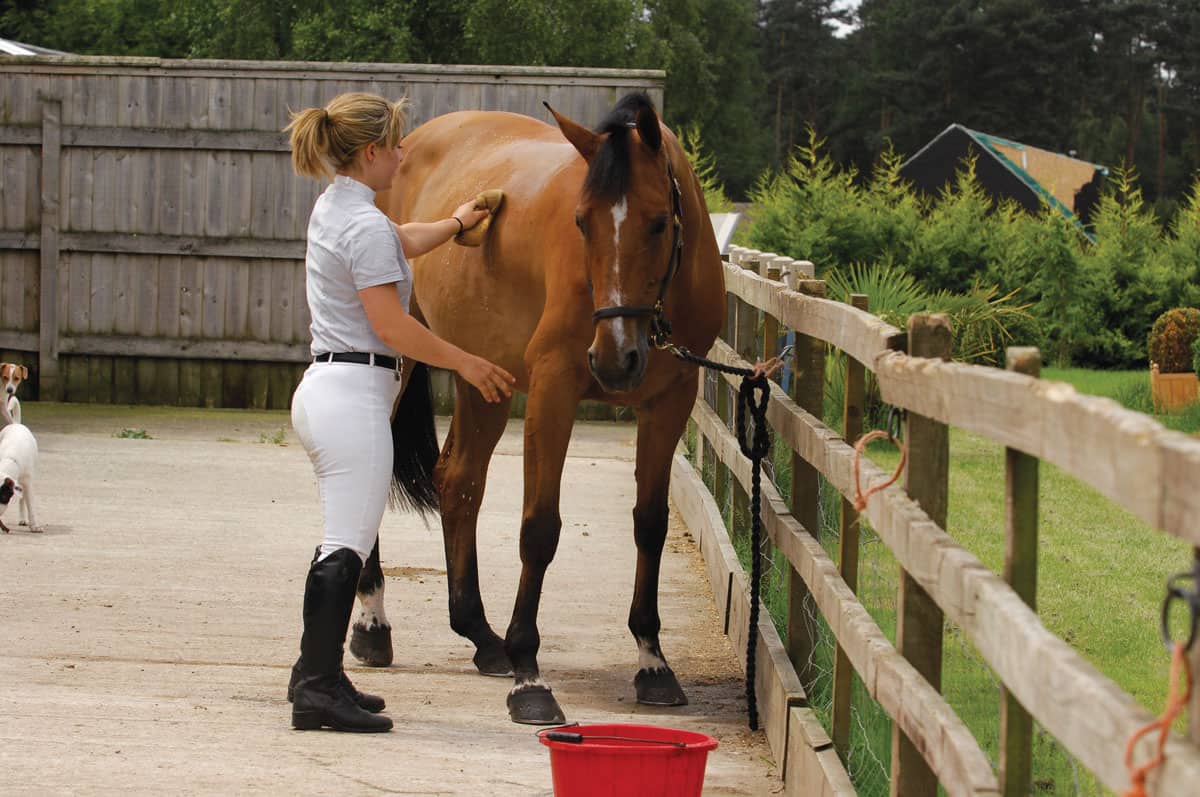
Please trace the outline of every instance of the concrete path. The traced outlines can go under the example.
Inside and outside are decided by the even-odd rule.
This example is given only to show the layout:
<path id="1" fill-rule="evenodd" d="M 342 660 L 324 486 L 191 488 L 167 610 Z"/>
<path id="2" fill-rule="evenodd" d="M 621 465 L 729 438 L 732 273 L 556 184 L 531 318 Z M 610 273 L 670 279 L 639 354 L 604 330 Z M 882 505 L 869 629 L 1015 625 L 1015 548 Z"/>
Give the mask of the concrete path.
<path id="1" fill-rule="evenodd" d="M 4 517 L 14 533 L 0 536 L 0 786 L 4 794 L 335 794 L 550 795 L 550 758 L 529 727 L 511 724 L 503 704 L 510 680 L 479 677 L 470 663 L 471 646 L 448 628 L 441 527 L 427 528 L 412 516 L 388 514 L 381 532 L 388 610 L 395 628 L 396 663 L 383 671 L 347 665 L 358 686 L 385 697 L 396 726 L 391 734 L 367 736 L 290 730 L 285 685 L 298 645 L 303 578 L 320 531 L 315 482 L 285 413 L 25 404 L 23 416 L 40 441 L 39 512 L 46 534 L 17 529 L 15 508 Z M 710 733 L 721 742 L 708 761 L 705 795 L 759 795 L 782 791 L 764 736 L 746 731 L 741 669 L 718 623 L 698 551 L 686 529 L 673 522 L 662 577 L 663 647 L 692 702 L 682 710 L 637 707 L 631 686 L 637 657 L 626 623 L 635 557 L 630 516 L 633 499 L 633 426 L 579 424 L 564 476 L 563 538 L 546 583 L 541 612 L 542 667 L 570 721 L 655 723 Z M 501 634 L 509 618 L 519 567 L 517 540 L 521 492 L 520 423 L 512 422 L 494 458 L 480 521 L 481 575 L 489 618 Z"/>

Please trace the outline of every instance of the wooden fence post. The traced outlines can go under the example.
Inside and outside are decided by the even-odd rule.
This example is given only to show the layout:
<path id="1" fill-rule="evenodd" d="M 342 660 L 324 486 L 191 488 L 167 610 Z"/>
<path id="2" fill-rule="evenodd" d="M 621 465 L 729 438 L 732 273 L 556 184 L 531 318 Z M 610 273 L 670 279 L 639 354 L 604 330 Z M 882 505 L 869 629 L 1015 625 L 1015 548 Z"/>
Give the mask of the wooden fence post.
<path id="1" fill-rule="evenodd" d="M 694 429 L 694 448 L 692 452 L 692 463 L 693 467 L 702 479 L 705 459 L 704 451 L 705 445 L 705 437 L 698 424 L 689 419 L 689 428 Z M 703 400 L 705 383 L 706 369 L 701 367 L 697 369 L 697 396 L 699 400 Z"/>
<path id="2" fill-rule="evenodd" d="M 763 344 L 761 356 L 764 361 L 775 356 L 778 351 L 779 330 L 780 326 L 778 320 L 766 312 L 762 312 L 762 334 Z M 780 257 L 776 256 L 769 261 L 764 261 L 761 273 L 765 278 L 774 282 L 781 282 L 781 276 Z"/>
<path id="3" fill-rule="evenodd" d="M 849 748 L 853 667 L 840 643 L 835 652 L 832 709 L 832 738 L 835 749 L 843 760 L 847 760 Z M 843 438 L 852 445 L 863 433 L 865 402 L 865 367 L 855 359 L 846 355 L 846 362 L 843 417 Z M 839 570 L 845 583 L 856 593 L 859 556 L 859 534 L 858 515 L 851 502 L 843 498 L 841 505 L 839 553 Z M 864 311 L 868 310 L 868 296 L 861 294 L 851 294 L 850 301 L 851 306 Z"/>
<path id="4" fill-rule="evenodd" d="M 1006 542 L 1004 578 L 1029 607 L 1036 610 L 1039 484 L 1039 462 L 1037 458 L 1011 448 L 1006 448 Z M 1032 745 L 1033 727 L 1030 715 L 1007 689 L 1001 688 L 999 773 L 1001 793 L 1004 797 L 1024 797 L 1030 793 L 1032 782 Z M 1040 376 L 1041 356 L 1037 347 L 1009 347 L 1006 356 L 1006 369 L 1035 377 Z"/>
<path id="5" fill-rule="evenodd" d="M 812 603 L 811 593 L 797 572 L 789 570 L 788 630 L 788 654 L 805 689 L 811 688 L 814 678 L 813 660 L 816 629 L 808 608 Z M 793 397 L 798 405 L 818 419 L 823 418 L 825 355 L 825 342 L 797 332 L 795 339 Z M 793 515 L 815 539 L 820 536 L 820 504 L 818 471 L 794 451 L 791 457 L 791 495 L 790 508 Z M 825 297 L 825 282 L 816 280 L 798 280 L 797 289 L 803 294 L 818 298 Z"/>
<path id="6" fill-rule="evenodd" d="M 740 299 L 734 299 L 736 317 L 733 327 L 733 339 L 730 344 L 740 357 L 753 363 L 758 355 L 759 310 L 752 305 Z M 735 537 L 747 533 L 749 526 L 738 529 L 738 521 L 748 524 L 749 519 L 749 494 L 737 480 L 732 480 L 733 495 L 732 518 L 731 528 Z M 739 264 L 745 270 L 758 273 L 761 261 L 759 252 L 745 254 Z M 751 555 L 756 556 L 760 552 L 754 551 Z"/>
<path id="7" fill-rule="evenodd" d="M 714 498 L 722 517 L 726 517 L 728 512 L 731 477 L 729 470 L 718 457 L 715 461 L 714 488 Z M 724 379 L 718 379 L 716 386 L 716 411 L 724 424 L 729 428 L 732 418 L 731 388 Z M 725 316 L 720 335 L 723 340 L 731 344 L 736 323 L 737 298 L 732 294 L 727 292 Z M 729 261 L 731 265 L 740 265 L 742 251 L 740 247 L 730 251 Z"/>
<path id="8" fill-rule="evenodd" d="M 910 412 L 907 416 L 905 443 L 908 448 L 905 488 L 909 496 L 918 503 L 934 523 L 945 529 L 948 501 L 949 430 L 946 425 Z M 941 691 L 944 613 L 920 585 L 901 568 L 897 607 L 896 647 L 935 690 Z M 937 780 L 920 752 L 904 734 L 897 723 L 892 726 L 892 772 L 890 794 L 894 797 L 937 797 Z M 908 321 L 909 356 L 942 359 L 949 359 L 952 348 L 951 326 L 944 314 L 914 314 Z"/>
<path id="9" fill-rule="evenodd" d="M 38 392 L 42 400 L 61 400 L 62 386 L 59 376 L 58 283 L 60 211 L 61 204 L 60 189 L 62 135 L 61 124 L 62 104 L 60 99 L 42 98 L 41 181 L 40 216 L 39 339 Z"/>

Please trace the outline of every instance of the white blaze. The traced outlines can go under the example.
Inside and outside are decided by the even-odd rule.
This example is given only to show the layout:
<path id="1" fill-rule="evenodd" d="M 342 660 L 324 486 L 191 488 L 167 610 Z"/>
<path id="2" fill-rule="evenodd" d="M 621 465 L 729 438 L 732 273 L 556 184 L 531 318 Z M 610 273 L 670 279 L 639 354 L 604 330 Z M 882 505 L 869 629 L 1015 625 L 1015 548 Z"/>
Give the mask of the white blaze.
<path id="1" fill-rule="evenodd" d="M 610 291 L 609 306 L 619 306 L 623 304 L 619 289 L 619 269 L 621 228 L 628 215 L 627 199 L 623 197 L 611 207 L 614 225 L 614 256 L 612 280 Z M 613 328 L 614 341 L 619 351 L 624 347 L 623 325 L 614 323 Z"/>

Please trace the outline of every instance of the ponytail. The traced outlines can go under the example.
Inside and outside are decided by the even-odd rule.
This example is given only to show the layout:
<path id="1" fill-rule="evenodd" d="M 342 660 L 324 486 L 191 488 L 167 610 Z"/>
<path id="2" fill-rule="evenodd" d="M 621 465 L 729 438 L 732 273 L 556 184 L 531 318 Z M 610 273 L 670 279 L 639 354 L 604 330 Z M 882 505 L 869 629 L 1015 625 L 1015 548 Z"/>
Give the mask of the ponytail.
<path id="1" fill-rule="evenodd" d="M 329 176 L 330 172 L 327 156 L 330 148 L 328 111 L 318 108 L 308 108 L 292 115 L 291 121 L 284 131 L 290 131 L 290 144 L 294 171 L 300 175 L 319 179 Z"/>

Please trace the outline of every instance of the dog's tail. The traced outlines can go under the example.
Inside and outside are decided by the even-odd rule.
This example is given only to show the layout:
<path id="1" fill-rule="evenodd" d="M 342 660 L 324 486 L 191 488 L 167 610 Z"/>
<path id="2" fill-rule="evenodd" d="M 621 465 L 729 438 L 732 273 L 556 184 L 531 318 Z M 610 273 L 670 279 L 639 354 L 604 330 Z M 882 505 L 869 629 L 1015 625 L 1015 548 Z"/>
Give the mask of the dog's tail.
<path id="1" fill-rule="evenodd" d="M 389 502 L 393 508 L 410 508 L 423 515 L 439 512 L 439 498 L 433 475 L 439 449 L 434 422 L 432 387 L 429 369 L 424 363 L 416 362 L 401 398 L 391 425 L 393 448 L 393 477 Z"/>

